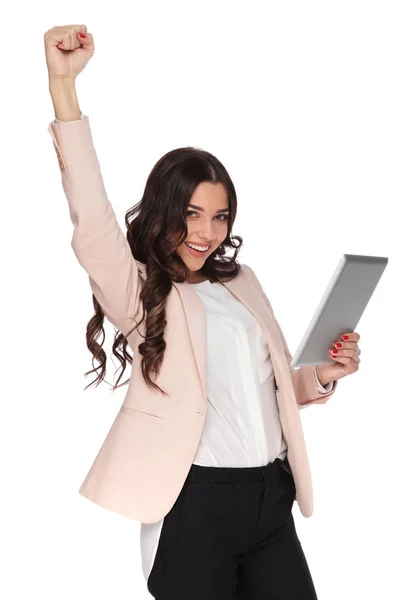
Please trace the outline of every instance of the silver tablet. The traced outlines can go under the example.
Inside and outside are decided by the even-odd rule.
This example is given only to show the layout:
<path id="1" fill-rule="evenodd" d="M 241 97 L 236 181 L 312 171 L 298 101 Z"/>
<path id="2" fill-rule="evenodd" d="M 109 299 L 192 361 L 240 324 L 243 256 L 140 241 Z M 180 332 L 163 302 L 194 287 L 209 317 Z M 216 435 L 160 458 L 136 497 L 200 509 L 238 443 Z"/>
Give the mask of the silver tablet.
<path id="1" fill-rule="evenodd" d="M 330 355 L 330 348 L 333 341 L 340 338 L 344 332 L 354 332 L 357 325 L 388 263 L 388 257 L 343 254 L 336 269 L 295 354 L 290 365 L 292 368 L 313 365 L 334 364 L 335 362 Z"/>

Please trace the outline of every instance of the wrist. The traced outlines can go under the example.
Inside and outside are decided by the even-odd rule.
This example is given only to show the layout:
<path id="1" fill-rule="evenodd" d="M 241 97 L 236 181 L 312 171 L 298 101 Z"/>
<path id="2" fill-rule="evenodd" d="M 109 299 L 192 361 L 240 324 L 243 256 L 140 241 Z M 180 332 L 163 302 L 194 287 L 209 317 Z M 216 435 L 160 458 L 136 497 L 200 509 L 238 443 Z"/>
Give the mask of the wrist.
<path id="1" fill-rule="evenodd" d="M 49 89 L 53 104 L 56 119 L 66 122 L 70 121 L 79 120 L 81 115 L 75 84 L 75 79 L 56 79 L 53 77 L 49 79 Z"/>
<path id="2" fill-rule="evenodd" d="M 49 78 L 48 79 L 49 83 L 49 87 L 55 86 L 60 87 L 75 87 L 76 77 L 60 77 L 53 74 L 49 74 Z"/>
<path id="3" fill-rule="evenodd" d="M 324 387 L 331 382 L 331 380 L 327 380 L 323 377 L 320 374 L 318 370 L 318 366 L 315 367 L 315 372 L 318 380 L 320 384 Z"/>

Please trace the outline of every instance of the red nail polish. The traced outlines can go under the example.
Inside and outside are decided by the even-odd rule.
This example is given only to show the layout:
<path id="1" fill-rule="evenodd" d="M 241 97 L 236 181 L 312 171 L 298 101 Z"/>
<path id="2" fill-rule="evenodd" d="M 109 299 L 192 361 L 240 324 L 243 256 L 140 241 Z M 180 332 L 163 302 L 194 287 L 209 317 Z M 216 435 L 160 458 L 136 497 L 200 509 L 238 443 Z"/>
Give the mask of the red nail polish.
<path id="1" fill-rule="evenodd" d="M 346 340 L 350 337 L 346 335 L 342 336 L 343 341 L 344 340 Z"/>
<path id="2" fill-rule="evenodd" d="M 337 344 L 336 342 L 336 346 L 341 347 L 342 347 L 342 344 L 338 342 Z"/>
<path id="3" fill-rule="evenodd" d="M 86 38 L 86 35 L 81 33 L 77 34 L 81 37 Z"/>
<path id="4" fill-rule="evenodd" d="M 331 353 L 335 354 L 339 351 L 335 349 L 331 351 L 333 352 Z"/>

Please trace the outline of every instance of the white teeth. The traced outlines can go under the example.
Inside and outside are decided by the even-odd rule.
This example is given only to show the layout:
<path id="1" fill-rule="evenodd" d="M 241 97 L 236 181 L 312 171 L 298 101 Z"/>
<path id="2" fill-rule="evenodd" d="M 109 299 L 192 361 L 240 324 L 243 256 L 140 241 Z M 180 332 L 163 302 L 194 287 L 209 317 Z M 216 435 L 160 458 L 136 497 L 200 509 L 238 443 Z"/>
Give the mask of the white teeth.
<path id="1" fill-rule="evenodd" d="M 201 247 L 194 244 L 186 243 L 188 246 L 194 249 L 199 251 L 204 252 L 208 250 L 210 246 L 206 247 Z"/>

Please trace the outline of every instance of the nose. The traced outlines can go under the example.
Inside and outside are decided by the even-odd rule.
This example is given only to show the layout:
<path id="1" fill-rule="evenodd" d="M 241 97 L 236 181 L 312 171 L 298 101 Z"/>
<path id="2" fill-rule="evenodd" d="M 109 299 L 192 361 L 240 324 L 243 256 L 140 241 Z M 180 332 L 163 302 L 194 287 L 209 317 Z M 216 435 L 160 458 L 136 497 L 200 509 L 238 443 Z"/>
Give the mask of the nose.
<path id="1" fill-rule="evenodd" d="M 214 230 L 214 226 L 212 222 L 211 224 L 206 224 L 203 229 L 199 232 L 201 239 L 205 242 L 212 244 L 216 239 L 216 234 Z"/>

